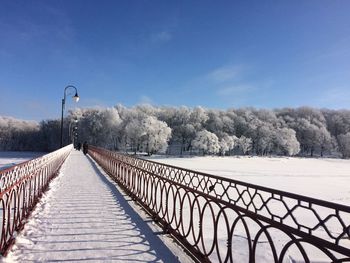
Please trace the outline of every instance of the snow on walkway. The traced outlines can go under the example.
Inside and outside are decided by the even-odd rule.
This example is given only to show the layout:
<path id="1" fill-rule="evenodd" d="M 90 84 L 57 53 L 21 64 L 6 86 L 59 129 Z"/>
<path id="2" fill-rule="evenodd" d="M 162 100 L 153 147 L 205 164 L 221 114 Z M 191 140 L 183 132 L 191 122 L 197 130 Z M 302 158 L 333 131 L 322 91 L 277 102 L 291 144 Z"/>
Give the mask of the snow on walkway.
<path id="1" fill-rule="evenodd" d="M 4 262 L 74 262 L 78 261 L 89 262 L 177 262 L 176 258 L 147 224 L 132 208 L 128 202 L 111 181 L 104 176 L 94 162 L 80 152 L 73 151 L 63 166 L 61 173 L 50 185 L 50 189 L 40 202 L 19 237 Z"/>

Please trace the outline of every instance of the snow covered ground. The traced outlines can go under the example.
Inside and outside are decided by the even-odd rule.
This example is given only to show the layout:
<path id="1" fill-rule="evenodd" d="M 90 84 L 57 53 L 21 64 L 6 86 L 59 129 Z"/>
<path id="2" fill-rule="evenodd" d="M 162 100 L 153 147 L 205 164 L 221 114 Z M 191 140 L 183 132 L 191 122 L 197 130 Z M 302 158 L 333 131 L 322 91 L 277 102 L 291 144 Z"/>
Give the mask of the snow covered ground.
<path id="1" fill-rule="evenodd" d="M 38 152 L 25 152 L 5 151 L 0 151 L 0 170 L 3 169 L 7 168 L 12 166 L 26 161 L 43 155 L 46 153 Z"/>
<path id="2" fill-rule="evenodd" d="M 350 160 L 323 158 L 312 158 L 262 157 L 210 157 L 168 158 L 159 156 L 149 158 L 154 161 L 190 169 L 237 180 L 281 190 L 309 196 L 350 206 Z"/>
<path id="3" fill-rule="evenodd" d="M 60 175 L 51 183 L 50 188 L 38 205 L 24 229 L 17 238 L 15 244 L 4 262 L 55 262 L 59 261 L 74 262 L 178 262 L 177 258 L 169 250 L 160 239 L 150 228 L 145 220 L 138 215 L 129 204 L 129 199 L 119 192 L 114 183 L 107 179 L 95 164 L 80 152 L 73 151 L 63 166 Z"/>

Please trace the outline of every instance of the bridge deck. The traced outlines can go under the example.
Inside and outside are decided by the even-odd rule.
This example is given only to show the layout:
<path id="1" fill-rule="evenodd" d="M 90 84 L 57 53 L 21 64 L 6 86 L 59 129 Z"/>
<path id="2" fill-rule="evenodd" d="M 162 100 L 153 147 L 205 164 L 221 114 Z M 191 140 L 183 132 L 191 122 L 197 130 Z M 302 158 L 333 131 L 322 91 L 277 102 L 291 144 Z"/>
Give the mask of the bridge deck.
<path id="1" fill-rule="evenodd" d="M 74 151 L 68 158 L 61 169 L 61 173 L 51 184 L 50 189 L 40 202 L 30 218 L 24 229 L 18 237 L 5 261 L 12 262 L 57 262 L 61 261 L 70 262 L 78 261 L 97 262 L 177 262 L 176 258 L 147 224 L 134 210 L 129 204 L 128 200 L 104 174 L 94 162 L 80 152 Z"/>

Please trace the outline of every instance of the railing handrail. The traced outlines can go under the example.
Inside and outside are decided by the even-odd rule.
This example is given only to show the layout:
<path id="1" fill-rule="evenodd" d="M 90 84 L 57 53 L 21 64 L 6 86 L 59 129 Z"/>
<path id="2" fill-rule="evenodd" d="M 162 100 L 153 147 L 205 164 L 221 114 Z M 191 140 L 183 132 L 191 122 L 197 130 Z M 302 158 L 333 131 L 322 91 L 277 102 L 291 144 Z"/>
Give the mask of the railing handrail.
<path id="1" fill-rule="evenodd" d="M 330 205 L 334 207 L 338 210 L 341 210 L 350 213 L 350 206 L 345 205 L 321 199 L 318 199 L 304 195 L 285 191 L 273 188 L 267 187 L 238 180 L 225 177 L 207 173 L 199 171 L 181 167 L 163 163 L 143 158 L 138 157 L 131 154 L 127 154 L 126 156 L 140 160 L 145 161 L 159 165 L 173 168 L 178 169 L 185 171 L 202 175 L 228 182 L 237 184 L 269 192 L 272 191 L 277 194 L 282 195 L 288 197 L 299 199 L 303 199 L 303 201 L 311 202 L 319 205 L 326 206 Z M 115 152 L 120 155 L 123 156 L 123 153 Z"/>
<path id="2" fill-rule="evenodd" d="M 276 194 L 297 199 L 302 199 L 302 201 L 309 202 L 319 205 L 324 206 L 331 206 L 335 209 L 350 213 L 350 206 L 329 201 L 315 198 L 300 194 L 298 194 L 281 190 L 263 186 L 225 177 L 211 174 L 199 171 L 181 167 L 168 164 L 162 163 L 132 155 L 133 154 L 125 154 L 118 152 L 109 152 L 114 155 L 118 155 L 122 157 L 128 157 L 162 166 L 167 167 L 173 168 L 188 172 L 193 173 L 215 179 L 218 179 L 230 183 L 232 183 L 244 186 L 249 187 L 268 192 L 272 192 Z M 105 149 L 98 147 L 90 146 L 97 149 L 105 150 Z M 137 166 L 133 164 L 128 164 L 136 168 Z M 144 169 L 145 172 L 149 170 Z"/>
<path id="3" fill-rule="evenodd" d="M 140 202 L 147 206 L 148 199 L 153 200 L 152 203 L 148 203 L 152 208 L 157 201 L 153 196 L 158 191 L 157 187 L 163 188 L 159 182 L 165 180 L 168 184 L 173 185 L 178 189 L 184 189 L 187 193 L 191 192 L 195 195 L 202 196 L 208 200 L 217 204 L 221 204 L 220 207 L 226 207 L 243 214 L 249 216 L 252 220 L 264 222 L 269 225 L 291 235 L 299 236 L 300 241 L 292 241 L 297 243 L 306 242 L 320 249 L 324 252 L 329 249 L 347 256 L 350 261 L 350 247 L 342 245 L 342 239 L 350 240 L 350 225 L 349 221 L 343 219 L 350 216 L 350 207 L 348 206 L 305 196 L 243 182 L 236 180 L 161 163 L 132 156 L 122 154 L 91 146 L 91 155 L 111 174 L 117 177 L 120 182 L 131 191 L 132 195 L 136 195 Z M 302 218 L 298 218 L 295 213 L 299 208 L 303 213 L 310 212 L 315 218 L 316 223 L 310 227 L 303 222 Z M 206 191 L 209 187 L 208 182 L 212 187 L 213 182 L 222 186 L 224 194 L 211 193 L 211 191 Z M 129 176 L 138 176 L 139 180 L 147 180 L 142 184 L 147 184 L 149 180 L 157 182 L 157 186 L 149 186 L 151 190 L 142 188 L 143 186 L 133 177 Z M 335 218 L 343 229 L 335 233 L 328 223 Z M 204 178 L 197 178 L 197 183 L 196 187 L 185 181 L 181 176 L 190 176 L 196 177 L 200 176 Z M 280 216 L 277 211 L 269 211 L 274 209 L 275 203 L 279 203 L 279 205 L 284 205 L 286 211 L 284 216 Z M 239 193 L 239 187 L 245 188 L 235 200 L 230 200 L 228 192 L 235 190 Z M 256 208 L 254 201 L 257 196 L 262 200 L 262 204 L 260 208 Z M 295 226 L 286 224 L 286 219 L 293 219 Z M 326 215 L 321 215 L 319 209 L 328 209 Z M 118 162 L 118 167 L 124 167 L 125 171 L 115 167 L 111 164 Z M 137 192 L 136 185 L 147 192 Z M 247 193 L 249 201 L 246 202 L 242 196 Z M 261 213 L 264 209 L 268 210 L 268 217 Z M 150 212 L 156 217 L 159 217 L 151 207 Z M 308 257 L 303 249 L 299 248 L 304 257 Z M 95 156 L 98 152 L 102 157 Z M 144 179 L 149 175 L 151 179 Z M 148 195 L 147 191 L 151 191 L 150 196 Z M 322 235 L 320 236 L 320 230 L 323 230 Z M 173 172 L 171 177 L 169 169 Z M 289 205 L 292 201 L 296 204 Z M 157 218 L 161 221 L 165 218 Z M 105 161 L 103 158 L 110 159 Z M 225 188 L 221 185 L 226 184 Z M 253 205 L 254 209 L 249 206 Z M 175 235 L 179 235 L 176 231 Z"/>
<path id="4" fill-rule="evenodd" d="M 20 169 L 23 167 L 27 166 L 34 161 L 34 162 L 38 159 L 39 159 L 46 155 L 44 153 L 43 155 L 30 159 L 12 166 L 2 170 L 0 170 L 0 181 L 2 177 L 5 176 L 10 173 Z M 4 189 L 1 189 L 1 180 L 0 183 L 0 196 L 9 191 L 18 181 L 14 182 L 13 181 L 13 185 L 11 185 Z M 19 180 L 20 182 L 21 178 L 19 178 Z M 50 154 L 49 152 L 48 154 Z"/>

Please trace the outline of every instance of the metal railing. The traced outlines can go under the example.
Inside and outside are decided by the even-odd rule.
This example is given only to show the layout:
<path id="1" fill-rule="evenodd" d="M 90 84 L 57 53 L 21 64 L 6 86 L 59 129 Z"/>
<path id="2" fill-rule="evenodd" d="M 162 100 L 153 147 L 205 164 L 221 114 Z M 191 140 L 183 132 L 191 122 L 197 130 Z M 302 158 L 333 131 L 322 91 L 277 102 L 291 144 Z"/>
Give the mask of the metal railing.
<path id="1" fill-rule="evenodd" d="M 94 147 L 89 147 L 89 153 L 113 179 L 114 179 L 158 221 L 165 231 L 179 241 L 198 262 L 350 262 L 350 207 L 264 187 L 155 162 L 124 155 Z"/>
<path id="2" fill-rule="evenodd" d="M 43 193 L 47 188 L 50 181 L 52 179 L 58 174 L 59 169 L 72 150 L 72 146 L 70 145 L 56 151 L 28 161 L 1 171 L 0 172 L 0 219 L 2 223 L 2 227 L 0 239 L 0 254 L 5 256 L 9 248 L 14 242 L 17 232 L 23 228 L 25 221 Z"/>

